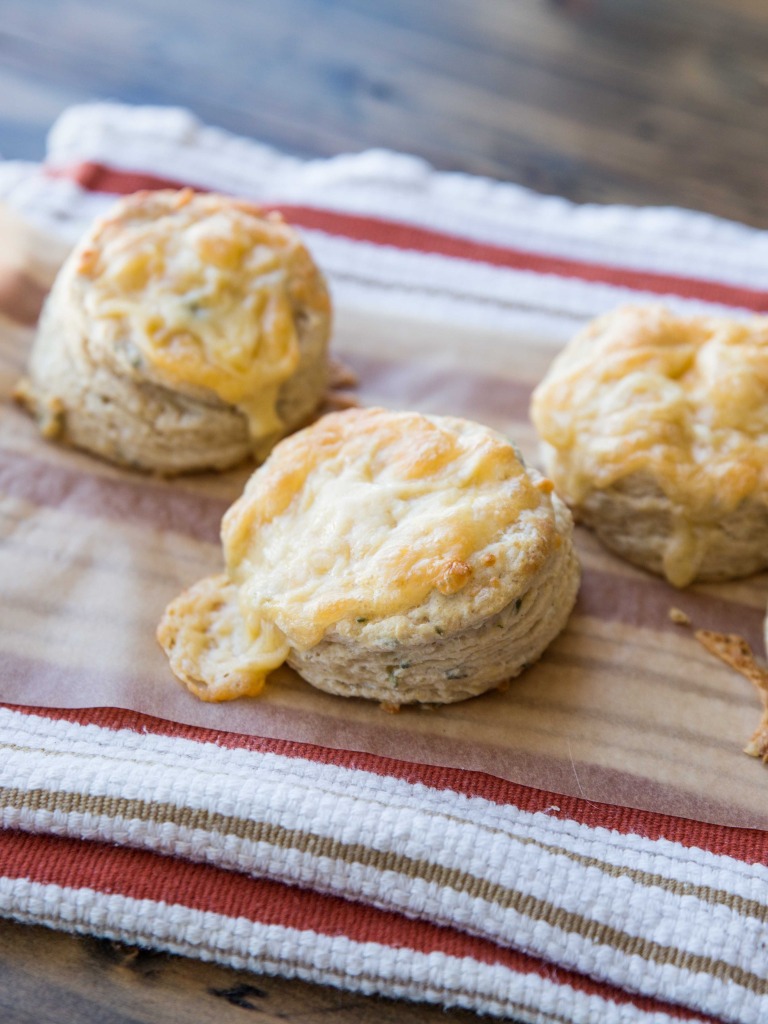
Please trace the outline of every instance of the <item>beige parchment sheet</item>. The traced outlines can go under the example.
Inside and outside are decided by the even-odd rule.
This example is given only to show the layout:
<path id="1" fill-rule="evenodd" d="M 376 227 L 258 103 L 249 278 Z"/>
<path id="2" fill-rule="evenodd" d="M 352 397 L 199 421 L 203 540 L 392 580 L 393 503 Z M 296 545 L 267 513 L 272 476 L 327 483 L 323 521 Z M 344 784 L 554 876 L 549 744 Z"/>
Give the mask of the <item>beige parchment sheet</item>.
<path id="1" fill-rule="evenodd" d="M 24 366 L 33 328 L 0 314 L 0 701 L 11 704 L 57 707 L 120 707 L 191 725 L 368 752 L 412 761 L 481 771 L 552 792 L 738 826 L 768 827 L 768 767 L 741 752 L 760 717 L 759 699 L 748 682 L 704 651 L 688 629 L 669 620 L 671 606 L 686 611 L 696 626 L 743 634 L 762 655 L 762 622 L 768 591 L 768 575 L 681 591 L 612 557 L 583 529 L 576 534 L 584 574 L 580 597 L 568 627 L 539 661 L 505 690 L 437 710 L 406 708 L 391 716 L 369 702 L 334 697 L 315 690 L 287 668 L 273 674 L 263 697 L 216 705 L 201 704 L 175 681 L 153 635 L 165 603 L 201 576 L 221 570 L 218 521 L 240 491 L 251 469 L 166 482 L 138 475 L 41 440 L 32 421 L 10 399 L 12 387 Z M 473 417 L 506 432 L 535 463 L 536 441 L 527 416 L 528 396 L 558 347 L 552 339 L 457 327 L 445 323 L 339 309 L 334 351 L 359 374 L 361 402 Z M 11 312 L 27 321 L 22 301 Z M 43 281 L 48 270 L 37 267 L 32 275 Z"/>

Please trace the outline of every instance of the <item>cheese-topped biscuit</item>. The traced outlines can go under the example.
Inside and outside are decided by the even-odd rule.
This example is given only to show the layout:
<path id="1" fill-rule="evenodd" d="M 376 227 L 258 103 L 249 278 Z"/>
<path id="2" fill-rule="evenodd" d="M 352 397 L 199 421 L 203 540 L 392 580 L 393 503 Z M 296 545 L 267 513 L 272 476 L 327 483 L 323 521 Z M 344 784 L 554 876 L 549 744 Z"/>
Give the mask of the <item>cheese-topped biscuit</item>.
<path id="1" fill-rule="evenodd" d="M 665 576 L 679 587 L 694 581 L 736 578 L 766 567 L 768 560 L 768 318 L 742 322 L 724 318 L 675 316 L 662 307 L 626 307 L 595 320 L 568 344 L 534 393 L 531 414 L 541 438 L 546 471 L 579 518 L 592 527 L 606 545 L 633 562 Z"/>
<path id="2" fill-rule="evenodd" d="M 97 222 L 63 266 L 44 310 L 27 379 L 17 393 L 36 412 L 45 433 L 116 461 L 165 474 L 230 466 L 252 454 L 262 459 L 277 439 L 305 422 L 322 400 L 326 391 L 330 303 L 324 280 L 295 231 L 276 214 L 265 215 L 252 204 L 219 195 L 179 191 L 141 192 L 119 202 L 109 216 Z"/>
<path id="3" fill-rule="evenodd" d="M 231 696 L 229 682 L 254 662 L 254 642 L 270 655 L 283 637 L 288 663 L 311 683 L 330 692 L 370 697 L 391 704 L 456 701 L 483 691 L 515 675 L 538 657 L 564 625 L 575 599 L 579 574 L 571 541 L 572 519 L 548 480 L 524 466 L 512 444 L 494 431 L 466 420 L 371 409 L 332 414 L 280 443 L 224 517 L 221 531 L 228 574 L 216 578 L 217 604 L 213 615 L 209 600 L 185 595 L 169 606 L 158 633 L 162 645 L 178 660 L 180 644 L 198 668 L 176 674 L 213 700 Z M 223 670 L 182 638 L 181 618 L 197 622 L 189 636 L 212 635 L 231 613 L 246 625 L 237 650 L 231 647 Z M 258 666 L 251 673 L 253 693 L 261 688 L 265 672 Z"/>

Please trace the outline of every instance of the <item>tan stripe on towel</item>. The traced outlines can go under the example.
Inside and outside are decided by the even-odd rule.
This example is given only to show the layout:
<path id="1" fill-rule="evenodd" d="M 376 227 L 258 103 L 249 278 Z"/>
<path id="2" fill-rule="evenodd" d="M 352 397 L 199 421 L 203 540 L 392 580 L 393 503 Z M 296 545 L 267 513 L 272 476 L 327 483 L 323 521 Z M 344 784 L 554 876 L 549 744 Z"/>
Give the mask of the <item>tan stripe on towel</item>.
<path id="1" fill-rule="evenodd" d="M 173 824 L 180 828 L 213 832 L 257 843 L 266 843 L 284 850 L 296 850 L 316 858 L 327 858 L 347 864 L 364 864 L 379 872 L 395 872 L 411 880 L 418 879 L 496 905 L 613 948 L 626 955 L 639 955 L 645 960 L 729 980 L 757 994 L 768 993 L 768 980 L 721 960 L 631 934 L 545 900 L 458 869 L 392 851 L 383 851 L 358 843 L 345 843 L 333 838 L 265 822 L 163 802 L 38 789 L 28 790 L 9 788 L 2 791 L 3 805 L 34 814 L 44 811 L 61 815 L 82 814 L 125 820 L 141 820 L 156 825 Z M 563 853 L 584 866 L 601 870 L 612 878 L 627 874 L 644 885 L 661 887 L 678 895 L 692 896 L 727 907 L 739 914 L 765 919 L 767 908 L 757 901 L 740 899 L 733 894 L 703 886 L 689 886 L 653 873 L 630 872 L 594 858 L 579 856 L 527 837 L 519 840 L 552 853 Z"/>

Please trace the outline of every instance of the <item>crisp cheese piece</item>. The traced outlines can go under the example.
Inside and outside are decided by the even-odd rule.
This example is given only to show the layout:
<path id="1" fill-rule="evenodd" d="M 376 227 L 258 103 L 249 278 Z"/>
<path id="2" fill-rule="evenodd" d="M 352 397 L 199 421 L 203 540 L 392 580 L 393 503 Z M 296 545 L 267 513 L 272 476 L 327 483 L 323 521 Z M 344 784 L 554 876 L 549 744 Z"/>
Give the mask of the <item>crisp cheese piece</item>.
<path id="1" fill-rule="evenodd" d="M 248 625 L 240 613 L 237 589 L 225 574 L 203 579 L 180 595 L 168 606 L 158 627 L 157 638 L 167 655 L 173 671 L 198 698 L 212 702 L 257 695 L 262 691 L 268 673 L 281 665 L 287 656 L 288 648 L 285 638 L 277 628 L 262 620 Z"/>

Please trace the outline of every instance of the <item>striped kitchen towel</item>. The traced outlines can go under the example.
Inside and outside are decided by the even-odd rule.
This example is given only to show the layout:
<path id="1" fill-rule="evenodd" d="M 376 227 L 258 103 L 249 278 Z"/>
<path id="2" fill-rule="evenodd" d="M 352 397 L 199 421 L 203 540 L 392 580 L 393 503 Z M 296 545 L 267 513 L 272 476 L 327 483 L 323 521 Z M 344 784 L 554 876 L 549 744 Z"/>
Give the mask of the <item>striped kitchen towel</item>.
<path id="1" fill-rule="evenodd" d="M 199 709 L 172 688 L 146 644 L 157 606 L 218 559 L 216 523 L 242 476 L 158 484 L 45 445 L 6 399 L 23 362 L 31 324 L 59 261 L 86 224 L 121 192 L 179 183 L 234 192 L 280 208 L 299 227 L 329 278 L 339 318 L 337 348 L 361 373 L 361 399 L 476 415 L 512 432 L 531 453 L 536 443 L 526 416 L 527 394 L 563 341 L 585 319 L 630 299 L 748 316 L 768 305 L 768 235 L 683 210 L 578 207 L 509 185 L 435 172 L 411 157 L 379 151 L 306 163 L 199 124 L 185 111 L 99 104 L 71 109 L 53 128 L 46 165 L 0 164 L 3 242 L 0 252 L 0 336 L 3 637 L 0 646 L 1 905 L 4 916 L 335 985 L 542 1022 L 713 1020 L 756 1023 L 768 1018 L 768 854 L 765 767 L 739 753 L 759 713 L 754 695 L 668 621 L 669 594 L 661 583 L 614 562 L 586 536 L 579 539 L 586 586 L 572 623 L 551 654 L 507 693 L 442 713 L 394 716 L 306 691 L 288 676 L 256 710 Z M 758 644 L 767 582 L 759 579 L 674 596 L 704 625 L 738 627 Z"/>
<path id="2" fill-rule="evenodd" d="M 767 846 L 765 832 L 725 828 L 598 804 L 505 783 L 494 777 L 300 745 L 196 730 L 122 712 L 14 710 L 0 713 L 0 739 L 3 749 L 2 913 L 15 919 L 93 933 L 260 971 L 275 972 L 363 991 L 435 1001 L 529 1021 L 763 1020 L 766 1008 Z"/>

